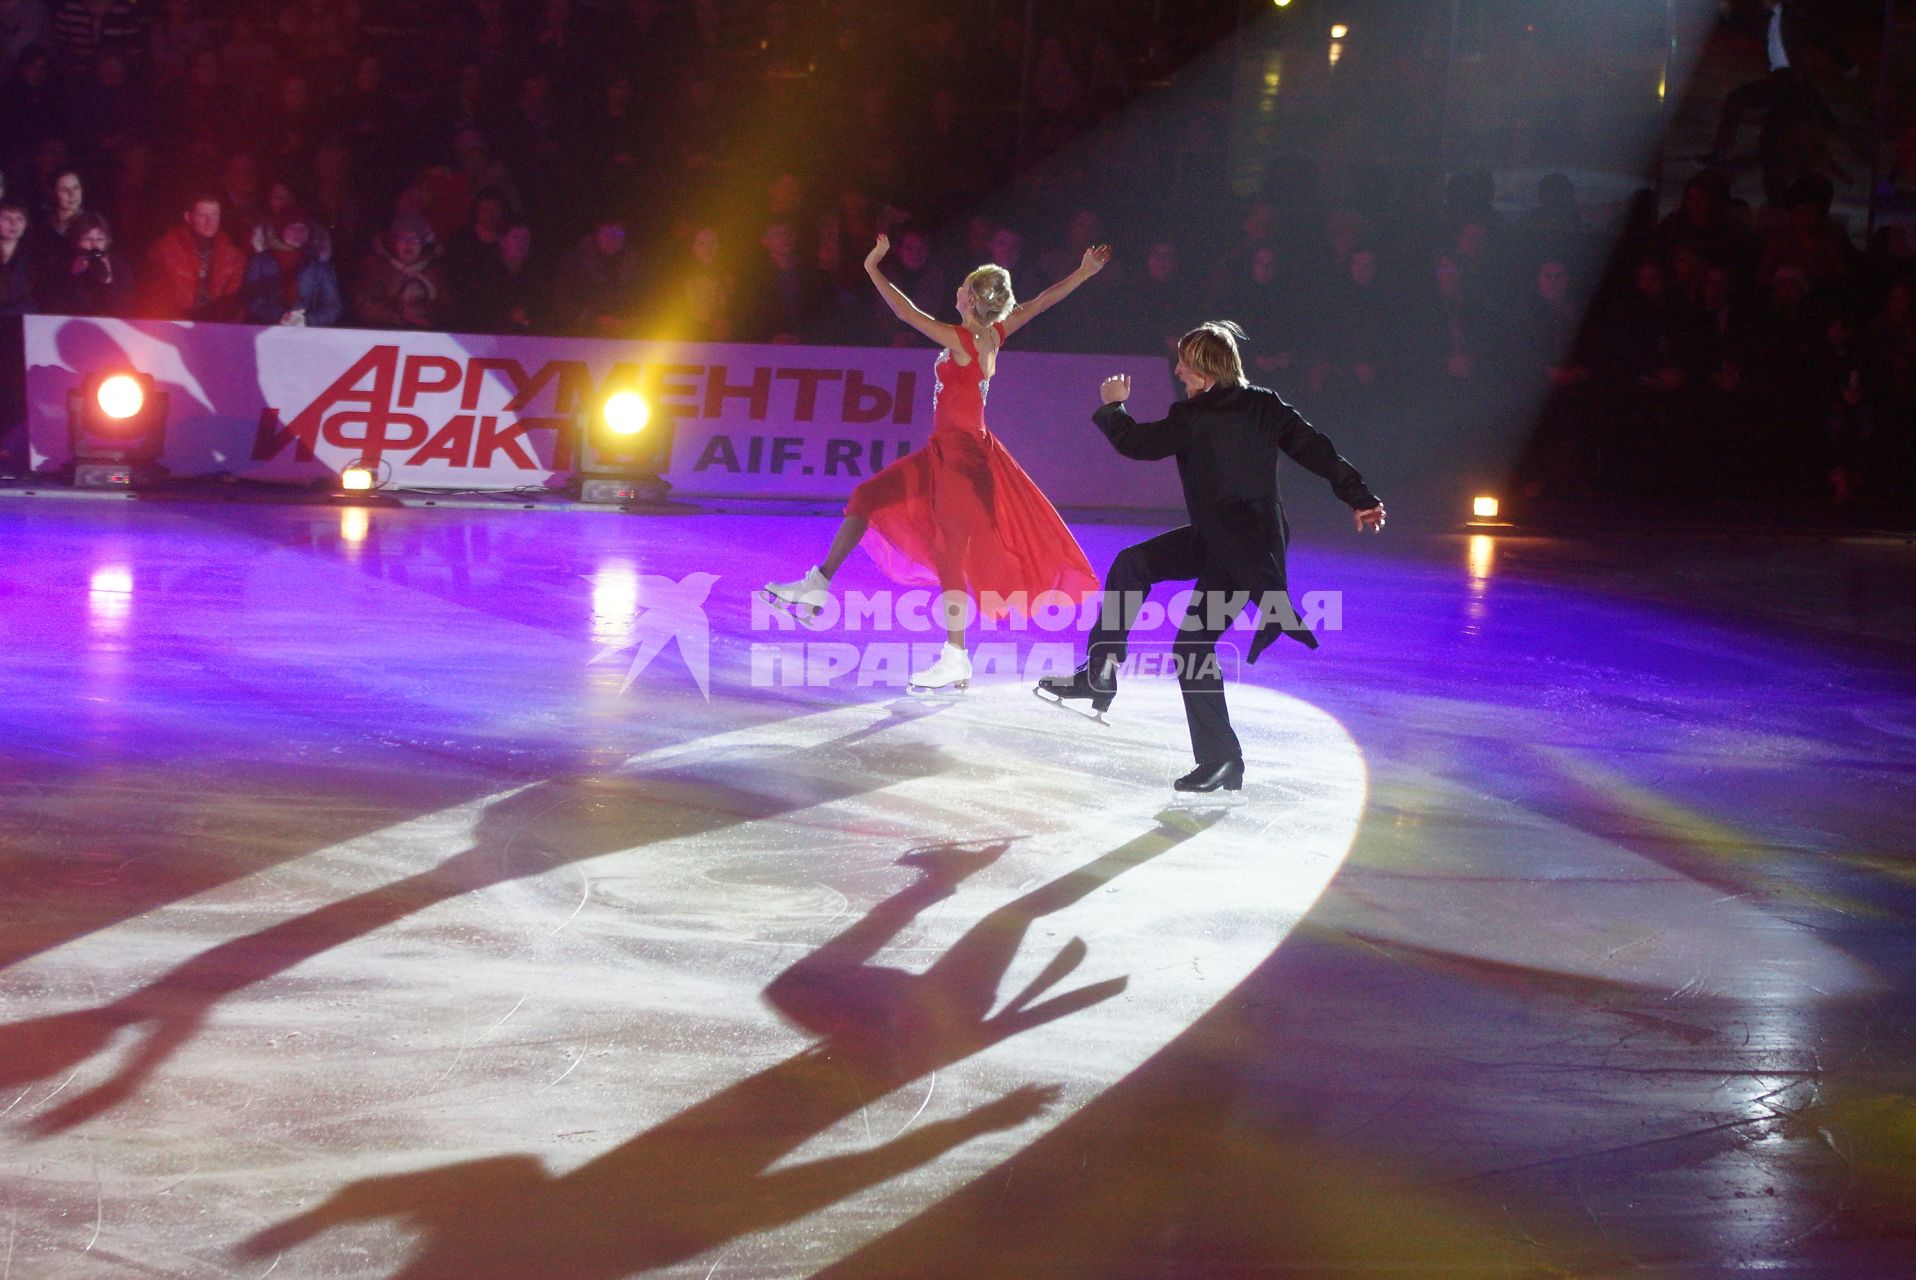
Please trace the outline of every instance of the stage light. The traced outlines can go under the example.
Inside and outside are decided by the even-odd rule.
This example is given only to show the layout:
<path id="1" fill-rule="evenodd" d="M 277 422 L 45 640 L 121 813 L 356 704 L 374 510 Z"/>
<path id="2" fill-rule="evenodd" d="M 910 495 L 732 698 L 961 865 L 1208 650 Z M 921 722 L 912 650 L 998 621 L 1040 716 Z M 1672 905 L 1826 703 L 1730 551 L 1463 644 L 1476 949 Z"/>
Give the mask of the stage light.
<path id="1" fill-rule="evenodd" d="M 1494 496 L 1482 495 L 1474 498 L 1472 505 L 1473 516 L 1478 519 L 1494 520 L 1500 515 L 1500 501 Z"/>
<path id="2" fill-rule="evenodd" d="M 99 383 L 94 396 L 97 407 L 105 417 L 121 422 L 136 417 L 145 406 L 146 392 L 139 379 L 131 375 L 122 373 L 108 376 Z"/>
<path id="3" fill-rule="evenodd" d="M 1275 7 L 1280 8 L 1286 8 L 1291 4 L 1292 0 L 1274 0 Z"/>
<path id="4" fill-rule="evenodd" d="M 1332 25 L 1330 29 L 1330 35 L 1333 40 L 1343 40 L 1349 35 L 1349 28 L 1346 24 L 1340 23 Z"/>
<path id="5" fill-rule="evenodd" d="M 669 469 L 675 426 L 671 413 L 652 404 L 640 390 L 629 386 L 608 390 L 576 424 L 569 462 L 575 470 L 572 486 L 578 501 L 591 504 L 615 505 L 663 499 L 671 487 L 662 475 Z"/>
<path id="6" fill-rule="evenodd" d="M 347 467 L 340 472 L 339 483 L 341 491 L 349 493 L 369 492 L 377 488 L 377 477 L 372 470 L 362 465 L 355 464 Z"/>
<path id="7" fill-rule="evenodd" d="M 635 391 L 625 390 L 612 393 L 607 397 L 602 410 L 606 430 L 614 435 L 629 436 L 643 431 L 650 421 L 651 410 L 644 397 Z"/>
<path id="8" fill-rule="evenodd" d="M 78 387 L 68 392 L 68 434 L 74 487 L 89 489 L 131 488 L 164 475 L 158 461 L 163 451 L 168 399 L 149 375 L 125 368 L 109 369 L 89 373 Z"/>

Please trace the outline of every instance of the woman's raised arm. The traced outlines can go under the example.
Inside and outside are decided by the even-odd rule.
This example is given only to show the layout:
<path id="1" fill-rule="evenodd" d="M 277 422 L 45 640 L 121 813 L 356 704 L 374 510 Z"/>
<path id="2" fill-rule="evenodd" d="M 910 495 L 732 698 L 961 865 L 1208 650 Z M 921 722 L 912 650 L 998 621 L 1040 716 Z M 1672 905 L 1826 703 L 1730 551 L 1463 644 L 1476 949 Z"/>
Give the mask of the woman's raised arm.
<path id="1" fill-rule="evenodd" d="M 897 318 L 941 346 L 957 349 L 960 345 L 956 327 L 939 321 L 922 311 L 900 290 L 887 279 L 879 268 L 879 264 L 889 251 L 889 236 L 880 234 L 864 262 L 865 269 L 884 300 Z"/>
<path id="2" fill-rule="evenodd" d="M 1034 298 L 1016 306 L 1002 323 L 1005 334 L 1010 335 L 1075 291 L 1080 285 L 1103 269 L 1110 259 L 1112 251 L 1108 245 L 1096 245 L 1087 249 L 1078 268 L 1066 277 L 1050 286 Z"/>

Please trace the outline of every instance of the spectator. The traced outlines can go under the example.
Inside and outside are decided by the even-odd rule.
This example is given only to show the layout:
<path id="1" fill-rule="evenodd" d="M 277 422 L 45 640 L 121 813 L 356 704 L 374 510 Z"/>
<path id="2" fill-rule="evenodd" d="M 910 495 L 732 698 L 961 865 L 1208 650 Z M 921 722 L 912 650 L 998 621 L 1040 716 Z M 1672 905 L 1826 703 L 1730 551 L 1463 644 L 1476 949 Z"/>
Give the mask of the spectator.
<path id="1" fill-rule="evenodd" d="M 197 10 L 193 0 L 166 0 L 149 31 L 147 65 L 156 85 L 166 88 L 184 80 L 196 55 L 214 50 L 213 29 Z"/>
<path id="2" fill-rule="evenodd" d="M 10 66 L 11 74 L 0 89 L 0 119 L 5 125 L 0 130 L 0 165 L 18 164 L 47 140 L 63 135 L 65 123 L 63 103 L 51 76 L 50 55 L 45 46 L 27 45 Z"/>
<path id="3" fill-rule="evenodd" d="M 642 171 L 642 164 L 647 152 L 644 116 L 635 100 L 633 80 L 628 74 L 613 74 L 603 85 L 591 109 L 586 114 L 578 131 L 585 145 L 585 160 L 591 171 L 601 174 L 608 185 L 620 191 L 630 190 Z"/>
<path id="4" fill-rule="evenodd" d="M 1781 267 L 1793 267 L 1801 271 L 1814 290 L 1832 285 L 1849 276 L 1858 255 L 1847 235 L 1829 217 L 1834 194 L 1831 182 L 1821 175 L 1810 175 L 1792 183 L 1787 196 L 1788 218 L 1767 240 L 1758 274 L 1759 282 L 1768 283 Z"/>
<path id="5" fill-rule="evenodd" d="M 1483 300 L 1464 289 L 1464 272 L 1450 254 L 1439 254 L 1433 264 L 1431 279 L 1433 286 L 1425 316 L 1420 370 L 1428 385 L 1448 389 L 1455 396 L 1468 392 L 1474 397 L 1483 394 L 1483 384 L 1487 375 L 1493 313 Z"/>
<path id="6" fill-rule="evenodd" d="M 54 46 L 64 67 L 71 69 L 87 68 L 103 52 L 133 52 L 143 35 L 139 14 L 131 0 L 62 0 L 52 11 L 51 28 Z"/>
<path id="7" fill-rule="evenodd" d="M 123 151 L 143 143 L 153 115 L 153 105 L 143 90 L 129 82 L 126 55 L 107 49 L 95 60 L 92 81 L 71 96 L 67 123 L 82 146 L 82 154 L 100 170 L 110 166 Z"/>
<path id="8" fill-rule="evenodd" d="M 243 292 L 246 319 L 256 324 L 322 327 L 336 325 L 344 311 L 339 286 L 330 264 L 316 255 L 310 247 L 316 229 L 309 216 L 295 205 L 280 209 L 270 229 L 269 247 L 254 254 L 247 264 Z"/>
<path id="9" fill-rule="evenodd" d="M 508 224 L 509 211 L 505 197 L 495 189 L 483 189 L 472 199 L 469 218 L 446 242 L 446 266 L 448 275 L 458 293 L 464 299 L 468 282 L 475 281 L 499 259 L 499 242 Z"/>
<path id="10" fill-rule="evenodd" d="M 1813 472 L 1827 482 L 1826 496 L 1839 507 L 1854 501 L 1868 482 L 1877 450 L 1877 405 L 1881 390 L 1880 372 L 1863 332 L 1846 308 L 1837 307 L 1826 318 L 1821 341 L 1809 373 L 1821 392 L 1821 439 L 1812 446 Z"/>
<path id="11" fill-rule="evenodd" d="M 1372 414 L 1393 360 L 1392 313 L 1395 309 L 1380 281 L 1380 264 L 1375 250 L 1361 242 L 1351 251 L 1343 279 L 1328 291 L 1320 339 L 1308 380 L 1309 390 L 1340 402 L 1349 421 L 1360 424 Z"/>
<path id="12" fill-rule="evenodd" d="M 188 200 L 180 222 L 153 244 L 147 256 L 146 312 L 158 318 L 203 321 L 229 321 L 239 318 L 240 294 L 247 267 L 246 254 L 223 232 L 220 200 L 211 193 L 199 193 Z"/>
<path id="13" fill-rule="evenodd" d="M 41 215 L 41 224 L 50 236 L 65 239 L 81 217 L 90 211 L 85 207 L 84 185 L 77 169 L 63 168 L 53 174 Z"/>
<path id="14" fill-rule="evenodd" d="M 384 328 L 443 329 L 454 311 L 452 295 L 440 259 L 439 248 L 425 219 L 413 213 L 398 216 L 364 259 L 353 294 L 355 316 L 362 324 Z"/>
<path id="15" fill-rule="evenodd" d="M 462 298 L 470 296 L 466 322 L 477 332 L 512 334 L 533 333 L 544 326 L 542 279 L 532 260 L 534 241 L 532 229 L 523 221 L 509 221 L 502 225 L 490 258 L 481 260 L 471 272 L 469 295 L 465 279 L 460 282 Z"/>
<path id="16" fill-rule="evenodd" d="M 260 221 L 264 213 L 261 203 L 260 172 L 256 158 L 247 152 L 239 152 L 230 156 L 221 168 L 218 193 L 223 226 L 231 229 L 232 234 L 244 236 Z"/>
<path id="17" fill-rule="evenodd" d="M 1025 238 L 1022 233 L 1007 225 L 999 225 L 992 232 L 987 243 L 987 260 L 1003 267 L 1008 271 L 1016 271 L 1022 264 Z"/>
<path id="18" fill-rule="evenodd" d="M 270 166 L 305 163 L 320 135 L 322 125 L 321 114 L 314 100 L 310 82 L 305 75 L 297 72 L 283 76 L 256 133 Z"/>
<path id="19" fill-rule="evenodd" d="M 1756 252 L 1749 230 L 1738 224 L 1731 212 L 1728 183 L 1716 170 L 1705 169 L 1692 176 L 1686 183 L 1678 206 L 1657 225 L 1656 244 L 1667 252 L 1679 244 L 1689 244 L 1706 260 L 1719 261 L 1739 273 L 1754 267 Z"/>
<path id="20" fill-rule="evenodd" d="M 580 240 L 560 263 L 554 283 L 551 307 L 553 318 L 562 332 L 591 336 L 626 336 L 632 327 L 637 295 L 637 259 L 627 246 L 627 231 L 624 218 L 608 212 L 597 219 L 591 233 Z"/>
<path id="21" fill-rule="evenodd" d="M 1270 243 L 1257 244 L 1246 257 L 1237 258 L 1237 272 L 1219 281 L 1207 306 L 1207 314 L 1237 321 L 1249 334 L 1249 369 L 1255 382 L 1287 394 L 1295 394 L 1299 387 L 1300 354 L 1305 348 L 1305 327 L 1296 313 L 1296 282 L 1282 272 L 1278 250 Z"/>
<path id="22" fill-rule="evenodd" d="M 327 229 L 333 252 L 333 260 L 355 261 L 359 247 L 360 205 L 353 173 L 351 152 L 343 140 L 333 137 L 322 141 L 314 154 L 312 167 L 314 182 L 310 207 L 319 224 Z"/>
<path id="23" fill-rule="evenodd" d="M 1163 239 L 1150 243 L 1141 273 L 1137 278 L 1122 312 L 1114 316 L 1114 341 L 1118 350 L 1128 353 L 1154 355 L 1170 360 L 1175 357 L 1177 339 L 1189 326 L 1189 294 L 1181 269 L 1178 249 L 1171 241 Z"/>
<path id="24" fill-rule="evenodd" d="M 1753 314 L 1732 270 L 1723 263 L 1704 262 L 1693 326 L 1695 351 L 1692 381 L 1696 388 L 1702 452 L 1716 470 L 1711 485 L 1721 497 L 1753 498 L 1759 495 L 1762 461 L 1753 445 L 1765 431 L 1753 389 L 1757 383 L 1755 363 L 1758 358 L 1759 318 Z"/>
<path id="25" fill-rule="evenodd" d="M 958 280 L 945 271 L 934 253 L 930 237 L 922 228 L 908 226 L 894 231 L 894 251 L 888 263 L 888 274 L 894 285 L 923 309 L 935 307 L 954 292 Z M 870 297 L 871 319 L 865 330 L 873 344 L 897 347 L 916 347 L 922 340 L 916 331 L 899 321 L 881 295 L 872 292 Z"/>
<path id="26" fill-rule="evenodd" d="M 386 86 L 384 58 L 369 52 L 356 60 L 351 83 L 333 102 L 331 129 L 345 139 L 364 175 L 378 184 L 377 190 L 390 191 L 400 181 L 399 144 L 395 136 L 396 125 L 407 117 Z"/>
<path id="27" fill-rule="evenodd" d="M 44 0 L 0 0 L 0 86 L 10 82 L 20 57 L 28 48 L 46 44 L 50 35 L 50 16 Z"/>
<path id="28" fill-rule="evenodd" d="M 28 211 L 22 203 L 0 198 L 0 471 L 15 472 L 24 470 L 23 448 L 14 448 L 10 442 L 14 429 L 25 421 L 25 364 L 23 316 L 38 311 L 36 268 L 33 251 L 27 239 Z"/>
<path id="29" fill-rule="evenodd" d="M 297 57 L 315 74 L 328 77 L 345 66 L 358 40 L 360 13 L 356 0 L 291 0 L 279 8 L 278 29 L 285 47 L 296 52 Z"/>
<path id="30" fill-rule="evenodd" d="M 724 260 L 721 235 L 716 227 L 706 226 L 695 229 L 687 245 L 688 263 L 670 292 L 663 298 L 661 336 L 670 341 L 722 342 L 734 339 L 736 284 Z"/>
<path id="31" fill-rule="evenodd" d="M 1519 467 L 1529 496 L 1586 497 L 1597 488 L 1604 459 L 1597 430 L 1603 418 L 1593 344 L 1582 323 L 1583 308 L 1574 291 L 1574 278 L 1566 263 L 1552 259 L 1538 265 L 1534 292 L 1520 310 L 1514 332 L 1514 364 L 1517 377 L 1514 410 L 1521 415 L 1536 414 L 1528 455 Z"/>
<path id="32" fill-rule="evenodd" d="M 1589 257 L 1590 231 L 1584 224 L 1577 204 L 1575 188 L 1570 179 L 1562 173 L 1549 173 L 1538 181 L 1535 207 L 1520 220 L 1515 230 L 1532 261 L 1554 258 L 1561 260 L 1584 260 Z"/>
<path id="33" fill-rule="evenodd" d="M 0 317 L 17 317 L 35 312 L 37 292 L 33 246 L 28 238 L 30 220 L 27 208 L 16 200 L 0 199 Z"/>
<path id="34" fill-rule="evenodd" d="M 815 264 L 800 253 L 799 238 L 791 223 L 775 222 L 765 229 L 760 244 L 762 254 L 742 291 L 751 312 L 742 320 L 740 337 L 745 341 L 779 343 L 802 342 L 825 311 L 830 284 Z"/>
<path id="35" fill-rule="evenodd" d="M 71 225 L 60 264 L 50 266 L 47 278 L 47 312 L 64 315 L 124 317 L 130 315 L 135 286 L 129 267 L 114 250 L 110 229 L 103 216 L 85 212 Z"/>
<path id="36" fill-rule="evenodd" d="M 281 68 L 277 49 L 260 16 L 252 7 L 243 5 L 234 10 L 228 24 L 227 37 L 219 52 L 221 80 L 243 103 L 262 101 L 280 78 Z"/>
<path id="37" fill-rule="evenodd" d="M 164 133 L 170 143 L 191 155 L 196 162 L 210 169 L 242 120 L 242 99 L 225 83 L 218 54 L 203 49 L 189 58 L 185 83 L 173 89 L 161 114 L 165 120 Z"/>
<path id="38" fill-rule="evenodd" d="M 276 179 L 268 185 L 265 214 L 254 227 L 245 246 L 251 254 L 290 247 L 278 238 L 276 228 L 286 211 L 300 209 L 301 204 L 291 184 L 283 179 Z M 306 221 L 309 237 L 305 248 L 306 254 L 323 262 L 332 262 L 333 248 L 330 235 L 324 224 L 309 216 Z"/>

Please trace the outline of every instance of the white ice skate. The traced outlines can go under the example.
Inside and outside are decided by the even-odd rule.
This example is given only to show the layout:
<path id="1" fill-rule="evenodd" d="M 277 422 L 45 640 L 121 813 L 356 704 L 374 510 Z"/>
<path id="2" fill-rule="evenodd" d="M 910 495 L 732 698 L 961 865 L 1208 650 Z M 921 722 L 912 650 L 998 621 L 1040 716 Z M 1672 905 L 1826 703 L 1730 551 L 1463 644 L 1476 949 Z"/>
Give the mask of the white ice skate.
<path id="1" fill-rule="evenodd" d="M 943 647 L 938 659 L 927 669 L 909 675 L 909 691 L 915 695 L 930 693 L 963 693 L 968 687 L 972 672 L 971 663 L 967 652 L 962 648 L 947 642 Z"/>
<path id="2" fill-rule="evenodd" d="M 801 622 L 811 626 L 830 599 L 829 581 L 817 566 L 812 566 L 801 579 L 795 581 L 767 583 L 763 589 L 764 598 L 771 603 L 792 613 Z"/>

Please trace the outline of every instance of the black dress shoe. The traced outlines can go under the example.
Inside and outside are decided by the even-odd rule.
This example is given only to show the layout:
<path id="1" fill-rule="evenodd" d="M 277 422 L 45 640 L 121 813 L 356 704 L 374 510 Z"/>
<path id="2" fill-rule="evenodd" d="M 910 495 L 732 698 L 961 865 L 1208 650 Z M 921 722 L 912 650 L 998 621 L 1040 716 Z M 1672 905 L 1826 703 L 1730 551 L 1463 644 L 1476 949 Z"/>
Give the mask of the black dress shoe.
<path id="1" fill-rule="evenodd" d="M 1244 765 L 1240 758 L 1216 764 L 1202 765 L 1175 781 L 1174 789 L 1181 792 L 1210 792 L 1219 790 L 1238 791 L 1243 787 Z"/>

